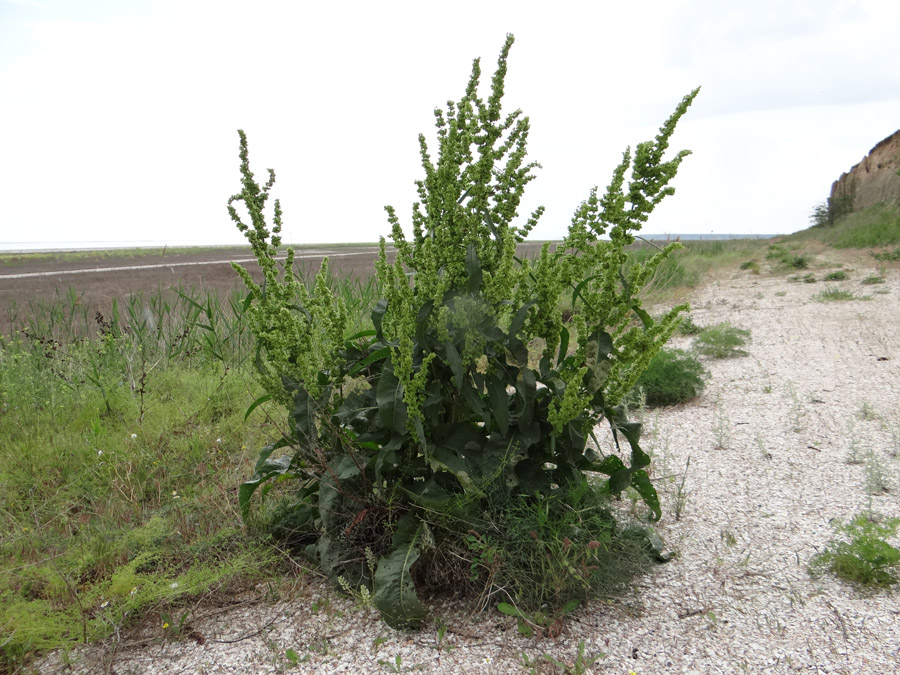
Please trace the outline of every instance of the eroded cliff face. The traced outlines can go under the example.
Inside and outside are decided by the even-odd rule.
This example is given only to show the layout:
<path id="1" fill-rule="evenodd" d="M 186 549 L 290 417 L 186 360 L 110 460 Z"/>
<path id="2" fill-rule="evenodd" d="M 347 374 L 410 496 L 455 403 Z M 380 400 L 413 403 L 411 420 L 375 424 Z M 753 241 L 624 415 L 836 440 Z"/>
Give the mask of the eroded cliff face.
<path id="1" fill-rule="evenodd" d="M 900 202 L 900 144 L 900 130 L 878 143 L 862 160 L 832 184 L 831 203 L 835 204 L 842 198 L 852 198 L 853 211 L 858 212 L 880 202 L 891 203 Z"/>

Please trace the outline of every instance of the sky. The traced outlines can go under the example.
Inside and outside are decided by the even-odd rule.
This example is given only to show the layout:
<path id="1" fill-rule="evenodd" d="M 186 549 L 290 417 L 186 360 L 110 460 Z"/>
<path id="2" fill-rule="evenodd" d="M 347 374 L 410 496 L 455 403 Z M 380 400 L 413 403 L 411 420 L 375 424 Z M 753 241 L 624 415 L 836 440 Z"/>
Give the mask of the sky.
<path id="1" fill-rule="evenodd" d="M 677 192 L 660 205 L 643 229 L 647 233 L 777 234 L 807 228 L 813 207 L 828 197 L 832 183 L 900 125 L 900 3 L 895 0 L 655 0 L 620 2 L 383 1 L 301 2 L 206 0 L 0 0 L 0 249 L 144 242 L 169 245 L 234 244 L 244 241 L 225 211 L 228 197 L 240 189 L 237 129 L 248 134 L 251 167 L 261 181 L 271 166 L 278 177 L 273 193 L 284 209 L 284 241 L 299 243 L 374 241 L 390 232 L 383 206 L 393 205 L 406 226 L 415 196 L 414 180 L 422 176 L 417 137 L 422 132 L 434 148 L 434 109 L 462 96 L 475 57 L 482 57 L 484 95 L 507 32 L 514 34 L 503 109 L 520 109 L 530 118 L 529 158 L 542 164 L 520 208 L 523 220 L 539 204 L 547 209 L 532 239 L 562 238 L 574 211 L 595 184 L 603 191 L 626 147 L 651 139 L 682 97 L 699 85 L 702 91 L 674 134 L 671 151 L 692 150 L 672 184 Z"/>

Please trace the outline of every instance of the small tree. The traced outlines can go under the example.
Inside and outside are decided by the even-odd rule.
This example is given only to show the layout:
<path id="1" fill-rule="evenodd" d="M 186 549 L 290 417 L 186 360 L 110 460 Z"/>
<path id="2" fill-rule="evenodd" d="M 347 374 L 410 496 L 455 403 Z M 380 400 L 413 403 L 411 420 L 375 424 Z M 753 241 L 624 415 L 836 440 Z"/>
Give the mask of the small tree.
<path id="1" fill-rule="evenodd" d="M 290 251 L 280 281 L 274 260 L 282 218 L 278 201 L 271 235 L 261 214 L 275 175 L 260 189 L 249 170 L 245 135 L 241 133 L 242 192 L 231 199 L 245 202 L 254 227 L 245 226 L 231 207 L 232 216 L 249 238 L 266 277 L 262 286 L 238 269 L 251 291 L 252 328 L 258 339 L 258 363 L 268 395 L 289 406 L 291 434 L 263 451 L 253 477 L 240 488 L 240 503 L 246 515 L 254 489 L 274 477 L 295 476 L 301 483 L 292 518 L 308 535 L 308 551 L 341 585 L 366 586 L 386 621 L 394 627 L 417 625 L 425 614 L 416 590 L 431 583 L 447 553 L 468 541 L 479 551 L 471 567 L 493 568 L 498 562 L 485 541 L 504 538 L 498 522 L 515 516 L 523 503 L 541 504 L 571 494 L 617 495 L 632 485 L 657 519 L 662 512 L 647 470 L 651 460 L 639 445 L 640 425 L 627 420 L 620 402 L 677 326 L 682 304 L 655 321 L 641 308 L 640 291 L 660 263 L 679 244 L 671 244 L 643 264 L 626 265 L 626 249 L 657 203 L 675 191 L 669 185 L 687 151 L 663 158 L 675 126 L 698 92 L 687 95 L 654 139 L 626 152 L 602 198 L 595 187 L 576 211 L 566 239 L 554 249 L 546 243 L 537 261 L 517 260 L 516 248 L 543 215 L 542 206 L 516 226 L 521 198 L 538 165 L 525 160 L 530 121 L 518 111 L 503 115 L 501 103 L 512 35 L 506 38 L 486 101 L 479 96 L 480 62 L 476 58 L 463 98 L 436 112 L 437 156 L 434 161 L 424 136 L 418 137 L 424 175 L 417 183 L 419 199 L 412 208 L 412 239 L 406 239 L 394 208 L 386 207 L 397 258 L 391 263 L 384 238 L 376 268 L 385 296 L 372 311 L 372 329 L 343 340 L 345 313 L 341 302 L 330 295 L 322 271 L 310 292 L 292 275 Z M 586 442 L 603 419 L 610 425 L 617 450 L 607 455 Z M 575 573 L 584 592 L 597 568 L 584 557 Z M 560 303 L 565 296 L 575 308 L 571 325 L 563 325 Z M 601 533 L 588 530 L 579 550 L 594 551 Z M 588 476 L 606 475 L 599 488 L 589 487 Z M 273 459 L 275 449 L 289 446 L 294 453 Z M 570 599 L 557 593 L 554 602 Z"/>

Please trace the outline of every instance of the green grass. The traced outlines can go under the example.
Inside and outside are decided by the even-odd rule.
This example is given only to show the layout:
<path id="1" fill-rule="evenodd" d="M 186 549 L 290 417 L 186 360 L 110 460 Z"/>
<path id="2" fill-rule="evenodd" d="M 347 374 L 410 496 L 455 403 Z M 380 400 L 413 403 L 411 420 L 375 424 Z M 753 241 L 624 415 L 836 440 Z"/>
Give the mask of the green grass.
<path id="1" fill-rule="evenodd" d="M 652 281 L 644 291 L 653 300 L 667 300 L 675 296 L 683 295 L 700 284 L 710 274 L 722 269 L 733 268 L 746 262 L 748 257 L 761 256 L 769 242 L 765 239 L 730 239 L 732 240 L 690 241 L 682 242 L 683 248 L 674 252 L 658 269 Z M 635 260 L 644 261 L 651 257 L 657 250 L 653 245 L 639 241 L 632 248 L 630 252 Z"/>
<path id="2" fill-rule="evenodd" d="M 858 213 L 850 214 L 841 218 L 832 226 L 810 228 L 789 236 L 786 241 L 798 243 L 811 240 L 823 242 L 836 248 L 851 248 L 855 249 L 894 246 L 900 244 L 900 204 L 879 204 Z"/>
<path id="3" fill-rule="evenodd" d="M 856 296 L 851 292 L 835 286 L 830 286 L 820 292 L 814 296 L 814 300 L 821 302 L 847 301 L 852 300 L 867 300 L 872 299 L 868 296 Z"/>
<path id="4" fill-rule="evenodd" d="M 237 486 L 251 474 L 259 451 L 286 422 L 282 408 L 264 403 L 245 420 L 245 412 L 259 394 L 251 367 L 253 350 L 241 293 L 225 299 L 181 289 L 147 296 L 133 296 L 97 320 L 81 305 L 77 292 L 61 293 L 54 302 L 31 303 L 17 310 L 9 333 L 0 339 L 0 527 L 0 672 L 19 669 L 36 653 L 99 638 L 162 613 L 179 617 L 202 596 L 253 582 L 279 568 L 277 550 L 261 544 L 262 527 L 247 529 L 237 510 Z M 361 325 L 378 291 L 372 282 L 333 281 L 351 309 L 351 325 Z M 256 512 L 259 523 L 267 520 L 278 502 L 275 498 Z"/>
<path id="5" fill-rule="evenodd" d="M 843 281 L 848 279 L 848 275 L 844 271 L 838 270 L 839 271 L 834 271 L 827 274 L 823 277 L 823 281 Z"/>
<path id="6" fill-rule="evenodd" d="M 863 279 L 861 283 L 865 285 L 872 285 L 881 284 L 885 283 L 885 277 L 880 274 L 878 275 L 871 275 Z"/>

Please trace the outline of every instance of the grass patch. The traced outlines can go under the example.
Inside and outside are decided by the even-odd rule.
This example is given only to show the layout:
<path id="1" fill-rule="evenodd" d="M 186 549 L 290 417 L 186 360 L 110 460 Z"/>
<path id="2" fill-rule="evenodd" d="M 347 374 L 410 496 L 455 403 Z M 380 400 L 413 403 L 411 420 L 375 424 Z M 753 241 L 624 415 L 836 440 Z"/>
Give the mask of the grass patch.
<path id="1" fill-rule="evenodd" d="M 694 339 L 693 348 L 697 354 L 714 358 L 726 358 L 738 356 L 747 356 L 747 352 L 740 348 L 746 345 L 750 338 L 750 331 L 738 328 L 726 322 L 705 329 Z"/>
<path id="2" fill-rule="evenodd" d="M 862 280 L 861 283 L 864 285 L 874 285 L 881 284 L 885 283 L 885 277 L 881 275 L 870 275 Z"/>
<path id="3" fill-rule="evenodd" d="M 237 509 L 236 488 L 251 472 L 260 448 L 271 440 L 272 427 L 285 425 L 284 412 L 273 404 L 263 404 L 245 421 L 245 411 L 258 395 L 248 356 L 252 356 L 241 296 L 225 299 L 181 289 L 145 297 L 134 296 L 105 317 L 89 317 L 75 292 L 61 295 L 53 302 L 31 304 L 18 314 L 8 335 L 0 335 L 0 502 L 0 672 L 20 670 L 38 652 L 98 639 L 161 612 L 175 617 L 174 607 L 194 606 L 196 597 L 224 588 L 244 585 L 270 573 L 281 555 L 259 542 L 255 527 L 248 533 Z M 369 282 L 334 281 L 356 315 L 350 325 L 358 324 L 376 291 Z M 263 509 L 258 517 L 263 522 L 272 516 Z"/>
<path id="4" fill-rule="evenodd" d="M 821 291 L 814 296 L 814 299 L 819 302 L 836 302 L 854 300 L 867 300 L 872 299 L 868 296 L 857 296 L 851 292 L 835 286 L 831 286 Z"/>
<path id="5" fill-rule="evenodd" d="M 848 279 L 848 275 L 843 271 L 837 270 L 839 271 L 834 271 L 827 274 L 823 277 L 823 281 L 843 281 Z"/>
<path id="6" fill-rule="evenodd" d="M 836 248 L 851 248 L 855 249 L 894 246 L 900 244 L 900 204 L 878 204 L 858 213 L 849 214 L 838 219 L 833 226 L 815 227 L 793 234 L 786 238 L 787 241 L 800 242 L 811 240 L 821 241 Z"/>

